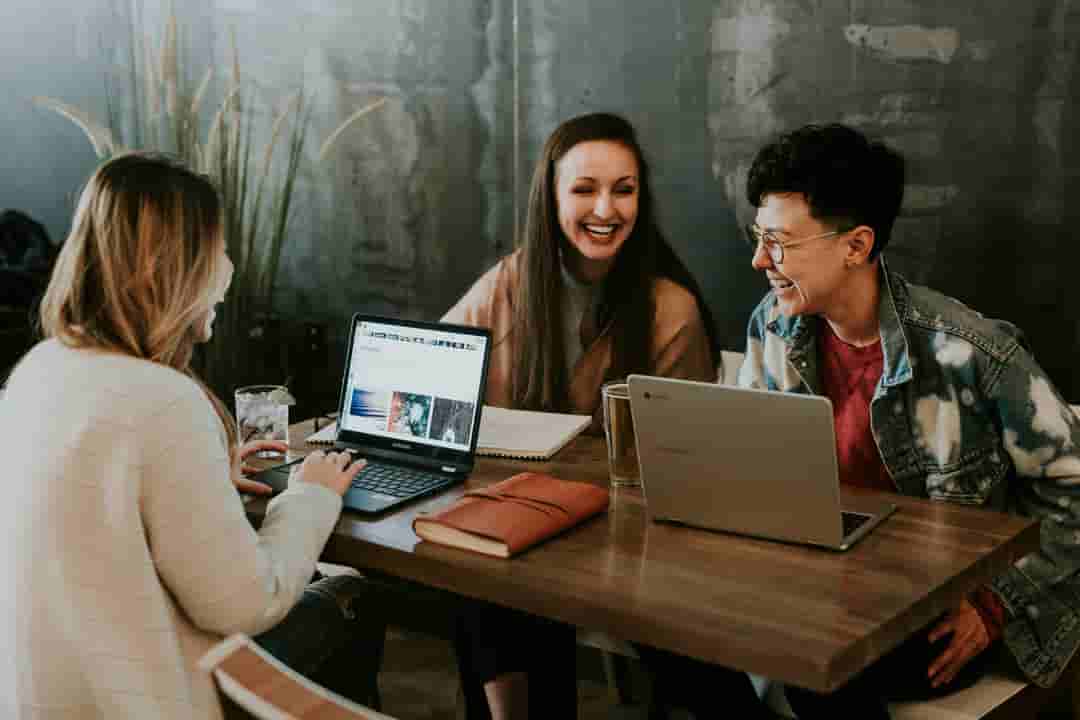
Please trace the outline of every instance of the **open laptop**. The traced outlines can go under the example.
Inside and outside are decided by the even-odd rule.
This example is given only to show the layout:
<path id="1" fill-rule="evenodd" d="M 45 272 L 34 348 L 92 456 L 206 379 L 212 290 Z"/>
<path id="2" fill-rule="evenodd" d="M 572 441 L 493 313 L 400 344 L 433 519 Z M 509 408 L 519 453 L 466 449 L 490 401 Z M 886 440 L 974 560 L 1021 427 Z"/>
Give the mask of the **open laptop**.
<path id="1" fill-rule="evenodd" d="M 488 329 L 357 314 L 352 318 L 339 404 L 338 427 L 334 451 L 348 450 L 367 460 L 367 467 L 359 473 L 344 498 L 344 506 L 365 513 L 380 513 L 463 481 L 473 468 L 490 351 L 490 333 Z M 278 493 L 286 487 L 293 462 L 260 473 L 254 479 L 268 484 Z"/>
<path id="2" fill-rule="evenodd" d="M 839 550 L 849 549 L 896 509 L 895 505 L 869 494 L 851 499 L 857 506 L 841 508 L 831 401 L 823 397 L 737 388 L 709 383 L 630 375 L 628 384 L 644 494 L 649 512 L 654 519 Z"/>

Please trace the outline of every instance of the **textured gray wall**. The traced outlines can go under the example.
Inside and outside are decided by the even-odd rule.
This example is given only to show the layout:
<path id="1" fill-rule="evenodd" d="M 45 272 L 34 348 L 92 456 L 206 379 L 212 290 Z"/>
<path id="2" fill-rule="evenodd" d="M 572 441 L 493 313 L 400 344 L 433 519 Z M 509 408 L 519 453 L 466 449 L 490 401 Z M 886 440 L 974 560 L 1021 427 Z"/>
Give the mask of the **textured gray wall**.
<path id="1" fill-rule="evenodd" d="M 1042 363 L 1071 399 L 1080 400 L 1080 313 L 1072 289 L 1073 230 L 1080 220 L 1077 200 L 1080 13 L 1068 0 L 956 0 L 639 0 L 321 0 L 300 5 L 279 0 L 199 0 L 182 6 L 193 50 L 225 68 L 228 31 L 235 27 L 245 73 L 256 81 L 269 108 L 302 84 L 317 98 L 310 155 L 333 126 L 370 99 L 386 95 L 390 102 L 351 133 L 328 165 L 312 168 L 302 180 L 279 301 L 285 311 L 324 320 L 339 329 L 355 309 L 436 318 L 490 263 L 513 246 L 515 222 L 539 146 L 559 120 L 589 110 L 621 111 L 635 123 L 652 162 L 664 230 L 700 278 L 728 347 L 741 347 L 745 318 L 765 287 L 750 267 L 737 227 L 751 216 L 740 189 L 753 152 L 770 134 L 813 121 L 843 120 L 890 141 L 910 159 L 907 201 L 890 256 L 904 273 L 1025 328 Z M 0 76 L 7 101 L 0 110 L 2 205 L 30 210 L 59 240 L 66 232 L 73 194 L 93 164 L 92 154 L 70 124 L 29 105 L 29 95 L 48 94 L 99 108 L 105 59 L 123 43 L 122 0 L 90 0 L 74 11 L 58 0 L 7 0 L 0 11 Z M 148 2 L 147 21 L 153 29 L 161 8 Z"/>
<path id="2" fill-rule="evenodd" d="M 102 94 L 106 51 L 102 47 L 102 29 L 109 21 L 107 9 L 95 2 L 66 7 L 55 1 L 7 0 L 0 4 L 0 164 L 0 207 L 20 208 L 46 224 L 54 242 L 59 242 L 67 232 L 73 197 L 94 162 L 93 152 L 75 127 L 62 118 L 32 106 L 29 98 L 39 94 L 52 95 L 78 105 L 92 105 Z"/>

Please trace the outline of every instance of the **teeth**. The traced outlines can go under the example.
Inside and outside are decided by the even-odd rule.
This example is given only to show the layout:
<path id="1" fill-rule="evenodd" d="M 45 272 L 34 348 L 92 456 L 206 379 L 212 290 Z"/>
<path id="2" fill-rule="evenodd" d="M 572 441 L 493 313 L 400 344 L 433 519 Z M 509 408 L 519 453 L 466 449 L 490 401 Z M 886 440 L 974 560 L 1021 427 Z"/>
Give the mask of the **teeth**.
<path id="1" fill-rule="evenodd" d="M 589 232 L 598 235 L 609 235 L 615 231 L 615 226 L 610 226 L 588 225 L 588 224 L 583 227 Z"/>

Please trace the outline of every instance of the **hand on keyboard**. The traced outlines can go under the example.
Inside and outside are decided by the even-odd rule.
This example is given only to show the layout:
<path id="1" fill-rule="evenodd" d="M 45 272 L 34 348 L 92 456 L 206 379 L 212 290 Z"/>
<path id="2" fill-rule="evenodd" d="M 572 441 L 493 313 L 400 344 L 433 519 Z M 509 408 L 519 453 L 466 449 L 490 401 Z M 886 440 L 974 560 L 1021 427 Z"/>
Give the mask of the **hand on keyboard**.
<path id="1" fill-rule="evenodd" d="M 353 453 L 344 451 L 340 452 L 331 452 L 315 451 L 307 457 L 296 472 L 295 481 L 300 482 L 309 482 L 321 485 L 332 490 L 340 496 L 344 495 L 352 483 L 354 478 L 366 465 L 366 459 L 353 459 Z"/>

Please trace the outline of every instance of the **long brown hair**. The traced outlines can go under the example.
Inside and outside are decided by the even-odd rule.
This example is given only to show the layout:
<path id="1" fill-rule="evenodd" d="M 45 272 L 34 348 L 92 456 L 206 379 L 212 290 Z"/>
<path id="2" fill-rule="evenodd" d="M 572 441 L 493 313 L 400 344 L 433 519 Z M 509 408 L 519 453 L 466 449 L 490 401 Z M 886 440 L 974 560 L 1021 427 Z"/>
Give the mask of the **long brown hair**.
<path id="1" fill-rule="evenodd" d="M 56 338 L 69 347 L 90 348 L 119 353 L 169 366 L 193 378 L 203 388 L 223 423 L 230 449 L 236 442 L 236 425 L 226 407 L 194 374 L 189 365 L 194 347 L 211 306 L 213 289 L 223 282 L 221 203 L 211 179 L 193 172 L 168 156 L 129 152 L 106 161 L 93 173 L 81 195 L 70 232 L 59 255 L 39 311 L 43 335 Z"/>
<path id="2" fill-rule="evenodd" d="M 516 407 L 557 411 L 569 409 L 569 388 L 562 331 L 561 254 L 571 248 L 559 225 L 556 186 L 557 163 L 578 143 L 600 140 L 616 142 L 633 152 L 638 168 L 639 203 L 636 222 L 604 281 L 599 307 L 598 330 L 608 329 L 613 339 L 612 362 L 605 379 L 622 378 L 633 372 L 650 373 L 653 318 L 655 314 L 652 285 L 655 278 L 666 277 L 695 295 L 712 351 L 716 352 L 716 333 L 712 317 L 696 281 L 663 236 L 656 221 L 649 169 L 632 125 L 622 117 L 607 113 L 594 113 L 575 117 L 561 124 L 547 139 L 532 177 L 521 256 L 520 276 L 513 302 L 515 332 L 521 340 L 519 361 L 514 365 L 512 391 Z"/>

